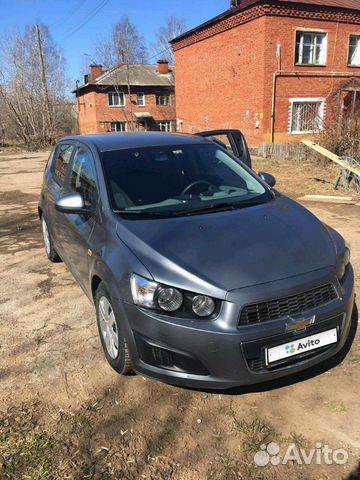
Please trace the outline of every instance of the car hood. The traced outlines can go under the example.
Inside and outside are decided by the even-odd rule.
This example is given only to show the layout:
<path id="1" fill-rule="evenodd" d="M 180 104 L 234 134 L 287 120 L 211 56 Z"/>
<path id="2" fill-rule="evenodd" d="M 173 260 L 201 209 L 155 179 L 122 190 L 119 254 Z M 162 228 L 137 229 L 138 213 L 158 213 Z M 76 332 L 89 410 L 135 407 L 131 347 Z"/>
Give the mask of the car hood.
<path id="1" fill-rule="evenodd" d="M 312 214 L 302 206 L 285 197 L 278 197 L 269 203 L 236 210 L 181 217 L 147 220 L 132 220 L 121 218 L 117 223 L 117 234 L 147 268 L 155 280 L 182 288 L 207 293 L 221 297 L 227 291 L 288 278 L 335 265 L 336 261 L 336 249 L 327 228 Z"/>

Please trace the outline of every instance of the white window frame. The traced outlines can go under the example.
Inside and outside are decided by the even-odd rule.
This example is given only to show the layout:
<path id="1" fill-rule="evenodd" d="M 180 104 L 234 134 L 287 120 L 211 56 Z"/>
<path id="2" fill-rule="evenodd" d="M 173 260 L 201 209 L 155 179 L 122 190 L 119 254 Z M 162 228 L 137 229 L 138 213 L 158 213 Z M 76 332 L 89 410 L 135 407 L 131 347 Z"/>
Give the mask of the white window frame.
<path id="1" fill-rule="evenodd" d="M 122 108 L 126 106 L 126 95 L 122 92 L 118 92 L 114 91 L 108 93 L 108 104 L 110 108 Z M 120 101 L 116 104 L 114 104 L 113 95 L 117 95 L 119 100 Z M 111 100 L 112 97 L 112 102 Z M 121 100 L 122 98 L 122 102 Z"/>
<path id="2" fill-rule="evenodd" d="M 128 130 L 128 126 L 126 121 L 112 121 L 110 126 L 111 132 L 116 133 L 127 132 Z M 125 128 L 123 129 L 117 130 L 116 127 L 114 131 L 112 128 L 112 125 L 115 124 L 123 124 Z"/>
<path id="3" fill-rule="evenodd" d="M 291 98 L 290 101 L 289 127 L 289 133 L 292 135 L 303 135 L 316 133 L 324 129 L 325 119 L 326 107 L 325 98 L 321 97 L 317 98 Z M 321 124 L 319 128 L 314 130 L 298 131 L 292 129 L 294 106 L 295 103 L 321 103 L 319 111 L 320 121 L 321 119 Z"/>
<path id="4" fill-rule="evenodd" d="M 159 106 L 170 106 L 171 104 L 171 95 L 169 94 L 163 94 L 161 93 L 156 95 L 156 105 Z M 163 103 L 160 102 L 160 98 L 167 98 L 169 102 Z"/>
<path id="5" fill-rule="evenodd" d="M 145 107 L 146 105 L 146 96 L 144 92 L 138 92 L 137 95 L 137 105 L 140 107 Z M 139 98 L 143 99 L 142 100 L 142 103 L 139 102 Z"/>
<path id="6" fill-rule="evenodd" d="M 348 56 L 348 66 L 355 67 L 359 67 L 360 65 L 360 35 L 358 34 L 351 34 L 349 37 Z M 356 48 L 359 59 L 358 63 L 353 63 L 351 62 L 350 53 L 350 48 L 351 38 L 353 37 L 357 37 L 357 46 Z"/>
<path id="7" fill-rule="evenodd" d="M 157 121 L 156 123 L 160 131 L 168 133 L 171 133 L 173 130 L 172 125 L 172 121 L 164 120 L 162 121 Z M 165 130 L 163 130 L 159 127 L 163 125 L 165 126 Z"/>
<path id="8" fill-rule="evenodd" d="M 327 62 L 328 42 L 328 32 L 324 31 L 309 30 L 297 29 L 295 35 L 295 65 L 316 66 L 326 66 Z M 317 35 L 321 35 L 324 37 L 323 46 L 324 50 L 323 55 L 323 62 L 319 63 L 315 63 L 314 58 L 316 51 L 316 41 L 315 37 L 312 49 L 312 63 L 305 63 L 301 60 L 303 60 L 303 50 L 304 36 L 306 35 L 313 35 L 314 37 Z M 299 58 L 296 57 L 297 51 L 297 39 L 298 35 L 301 35 L 299 49 Z"/>

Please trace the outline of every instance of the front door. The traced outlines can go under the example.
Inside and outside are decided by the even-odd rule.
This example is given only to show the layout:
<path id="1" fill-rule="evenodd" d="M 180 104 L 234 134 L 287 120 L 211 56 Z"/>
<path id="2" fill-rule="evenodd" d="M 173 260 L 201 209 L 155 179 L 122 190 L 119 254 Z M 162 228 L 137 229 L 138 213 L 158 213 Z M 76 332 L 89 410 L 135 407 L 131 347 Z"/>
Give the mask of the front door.
<path id="1" fill-rule="evenodd" d="M 248 147 L 245 139 L 242 133 L 238 130 L 232 130 L 216 130 L 198 133 L 197 135 L 208 138 L 225 148 L 231 153 L 238 158 L 244 163 L 251 168 L 251 159 Z"/>
<path id="2" fill-rule="evenodd" d="M 100 210 L 98 204 L 99 198 L 96 173 L 92 154 L 88 148 L 84 146 L 78 146 L 74 154 L 71 166 L 68 185 L 69 191 L 78 192 L 82 195 L 86 207 L 92 213 L 82 214 L 61 214 L 65 217 L 66 227 L 66 257 L 72 272 L 82 286 L 87 290 L 89 285 L 89 279 L 88 256 L 92 255 L 91 246 L 91 237 L 94 229 L 100 217 Z"/>
<path id="3" fill-rule="evenodd" d="M 67 224 L 65 216 L 55 208 L 55 204 L 67 191 L 67 185 L 72 156 L 75 150 L 75 142 L 65 142 L 59 144 L 56 148 L 51 168 L 51 174 L 49 177 L 48 187 L 46 191 L 47 198 L 46 204 L 45 218 L 47 219 L 49 231 L 56 250 L 62 259 L 66 262 L 66 240 L 67 238 L 65 233 Z"/>

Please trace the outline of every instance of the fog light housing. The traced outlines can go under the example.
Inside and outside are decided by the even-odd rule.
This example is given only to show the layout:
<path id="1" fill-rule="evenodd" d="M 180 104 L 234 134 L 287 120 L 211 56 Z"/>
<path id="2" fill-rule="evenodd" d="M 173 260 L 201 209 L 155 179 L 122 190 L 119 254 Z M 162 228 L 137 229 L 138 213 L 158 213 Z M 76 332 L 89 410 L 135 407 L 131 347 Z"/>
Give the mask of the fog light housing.
<path id="1" fill-rule="evenodd" d="M 157 303 L 160 308 L 165 311 L 169 312 L 173 312 L 179 309 L 183 302 L 183 296 L 181 292 L 175 288 L 169 287 L 165 287 L 160 289 L 157 295 Z"/>
<path id="2" fill-rule="evenodd" d="M 203 295 L 197 295 L 193 297 L 192 304 L 192 309 L 195 314 L 200 317 L 205 317 L 209 316 L 214 312 L 215 308 L 215 304 L 214 300 L 210 297 Z"/>

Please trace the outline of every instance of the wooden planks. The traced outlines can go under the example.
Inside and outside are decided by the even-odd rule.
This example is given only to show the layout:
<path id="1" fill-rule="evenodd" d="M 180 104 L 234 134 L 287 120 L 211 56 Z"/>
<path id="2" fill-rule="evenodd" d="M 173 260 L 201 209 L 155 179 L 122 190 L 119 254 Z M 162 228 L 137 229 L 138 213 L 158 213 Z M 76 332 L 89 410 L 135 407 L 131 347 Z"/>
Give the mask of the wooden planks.
<path id="1" fill-rule="evenodd" d="M 317 152 L 328 158 L 336 163 L 341 166 L 341 167 L 346 169 L 358 176 L 360 176 L 360 169 L 350 165 L 349 164 L 344 162 L 336 155 L 330 151 L 310 140 L 303 140 L 303 143 Z"/>

